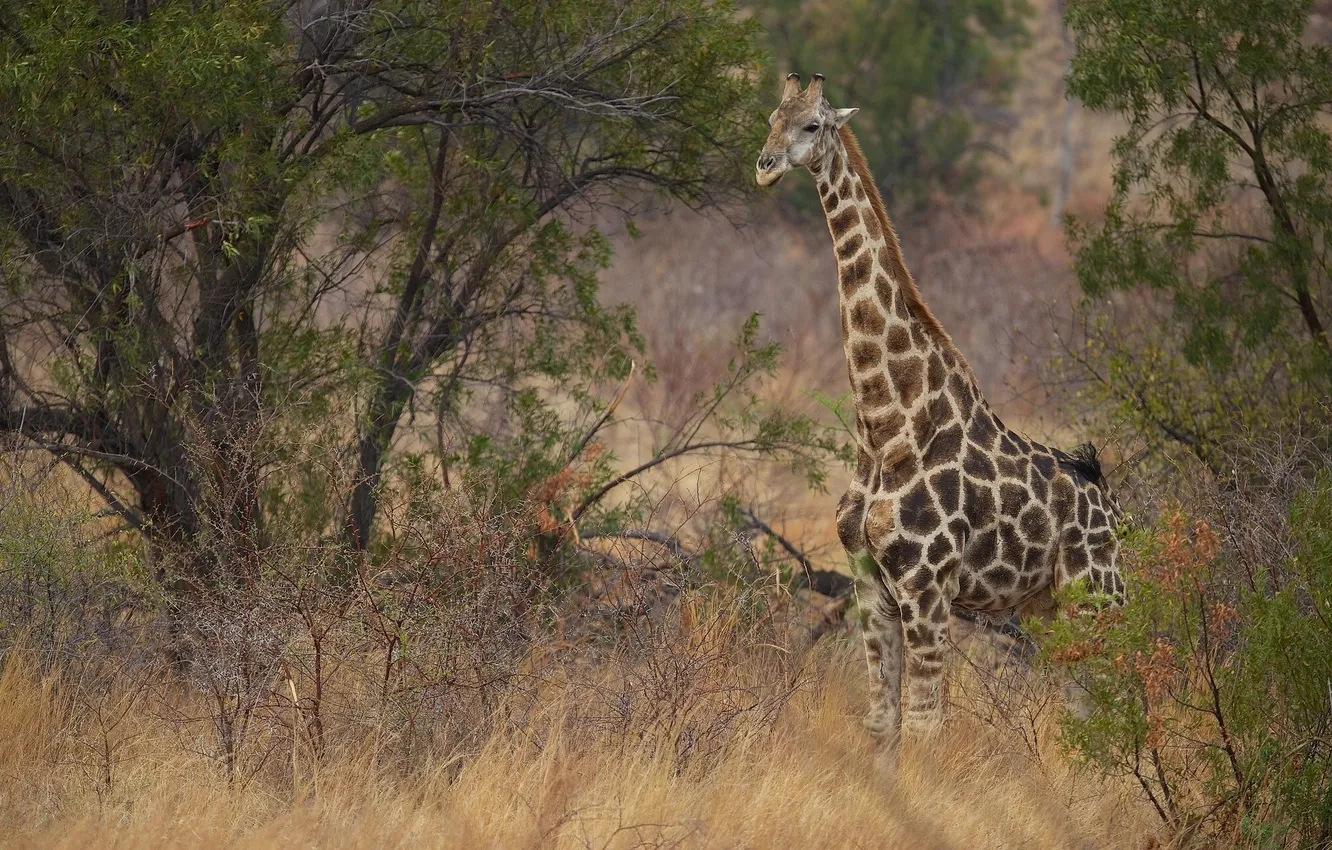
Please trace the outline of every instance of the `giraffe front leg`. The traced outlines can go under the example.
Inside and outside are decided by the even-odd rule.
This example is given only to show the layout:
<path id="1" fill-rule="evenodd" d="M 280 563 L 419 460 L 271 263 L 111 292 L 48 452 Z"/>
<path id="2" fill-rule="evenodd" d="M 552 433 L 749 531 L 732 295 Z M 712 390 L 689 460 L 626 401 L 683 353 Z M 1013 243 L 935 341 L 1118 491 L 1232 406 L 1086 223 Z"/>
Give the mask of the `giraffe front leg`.
<path id="1" fill-rule="evenodd" d="M 901 619 L 897 603 L 876 575 L 865 583 L 870 601 L 865 630 L 865 637 L 871 681 L 871 702 L 869 710 L 863 721 L 865 727 L 876 740 L 875 769 L 882 777 L 891 778 L 896 772 L 901 736 L 902 713 L 901 690 L 903 663 L 903 636 Z"/>
<path id="2" fill-rule="evenodd" d="M 870 709 L 864 720 L 864 727 L 888 749 L 894 749 L 900 736 L 901 720 L 901 682 L 903 663 L 903 637 L 900 613 L 897 604 L 879 580 L 873 579 L 864 583 L 869 586 L 870 601 L 865 636 L 872 689 Z"/>

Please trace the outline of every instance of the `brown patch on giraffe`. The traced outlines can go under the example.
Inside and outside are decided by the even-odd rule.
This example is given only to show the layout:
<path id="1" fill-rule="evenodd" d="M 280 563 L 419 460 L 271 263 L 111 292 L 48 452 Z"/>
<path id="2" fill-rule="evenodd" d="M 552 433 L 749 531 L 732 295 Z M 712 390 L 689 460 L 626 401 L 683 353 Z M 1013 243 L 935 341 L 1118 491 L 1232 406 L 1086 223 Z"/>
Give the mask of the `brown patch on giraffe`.
<path id="1" fill-rule="evenodd" d="M 930 415 L 928 407 L 922 407 L 914 414 L 912 422 L 914 443 L 922 452 L 932 439 L 937 429 L 935 421 Z"/>
<path id="2" fill-rule="evenodd" d="M 964 559 L 967 563 L 977 565 L 987 565 L 994 560 L 997 550 L 997 533 L 995 529 L 989 529 L 975 536 L 968 544 L 964 552 Z"/>
<path id="3" fill-rule="evenodd" d="M 879 298 L 882 306 L 885 312 L 892 312 L 894 301 L 894 293 L 891 281 L 881 270 L 875 274 L 874 286 L 876 294 Z"/>
<path id="4" fill-rule="evenodd" d="M 923 360 L 917 355 L 889 362 L 887 368 L 900 402 L 904 407 L 911 408 L 923 390 Z M 880 330 L 881 332 L 883 319 L 880 315 Z"/>
<path id="5" fill-rule="evenodd" d="M 844 305 L 841 310 L 841 329 L 843 338 L 849 337 L 849 318 L 848 311 Z"/>
<path id="6" fill-rule="evenodd" d="M 995 462 L 999 472 L 1000 476 L 1021 481 L 1025 483 L 1028 477 L 1029 464 L 1025 457 L 1008 457 L 1001 455 L 995 457 Z"/>
<path id="7" fill-rule="evenodd" d="M 859 233 L 855 233 L 840 244 L 836 246 L 835 251 L 839 259 L 844 261 L 853 256 L 859 251 L 865 241 L 864 237 Z"/>
<path id="8" fill-rule="evenodd" d="M 895 532 L 894 506 L 891 500 L 881 498 L 871 502 L 866 510 L 864 527 L 865 537 L 872 552 L 879 552 L 888 547 Z"/>
<path id="9" fill-rule="evenodd" d="M 994 520 L 996 513 L 996 503 L 993 490 L 987 486 L 979 485 L 969 479 L 964 481 L 963 490 L 963 512 L 973 528 L 982 528 L 988 526 Z"/>
<path id="10" fill-rule="evenodd" d="M 825 185 L 823 193 L 821 196 L 821 203 L 826 214 L 831 213 L 840 206 L 841 200 L 837 188 L 830 183 Z"/>
<path id="11" fill-rule="evenodd" d="M 882 358 L 882 348 L 877 342 L 861 341 L 854 344 L 852 350 L 852 363 L 855 371 L 862 372 L 879 364 Z"/>
<path id="12" fill-rule="evenodd" d="M 868 422 L 868 437 L 871 448 L 877 450 L 899 435 L 906 424 L 906 417 L 902 411 L 894 409 L 890 413 L 879 416 L 873 420 Z"/>
<path id="13" fill-rule="evenodd" d="M 890 354 L 902 354 L 909 350 L 910 346 L 910 339 L 909 334 L 905 326 L 900 324 L 894 324 L 888 331 L 886 338 L 886 343 L 887 349 Z"/>
<path id="14" fill-rule="evenodd" d="M 953 544 L 946 534 L 941 533 L 935 535 L 926 552 L 926 559 L 933 564 L 939 564 L 953 552 Z"/>
<path id="15" fill-rule="evenodd" d="M 1013 523 L 1006 520 L 999 527 L 1000 552 L 999 561 L 1010 564 L 1021 564 L 1025 546 Z"/>
<path id="16" fill-rule="evenodd" d="M 934 504 L 934 501 L 925 481 L 921 480 L 900 499 L 900 515 L 903 529 L 917 535 L 922 536 L 938 526 L 940 518 Z"/>
<path id="17" fill-rule="evenodd" d="M 966 520 L 962 518 L 954 518 L 948 522 L 948 530 L 954 541 L 955 546 L 960 550 L 965 548 L 967 542 L 971 535 L 971 530 L 970 526 Z"/>
<path id="18" fill-rule="evenodd" d="M 1064 568 L 1070 579 L 1075 579 L 1087 570 L 1089 564 L 1087 550 L 1082 546 L 1076 546 L 1064 550 Z"/>
<path id="19" fill-rule="evenodd" d="M 1052 483 L 1050 501 L 1051 510 L 1058 524 L 1065 525 L 1072 519 L 1075 511 L 1075 492 L 1071 480 L 1066 476 L 1057 477 Z"/>
<path id="20" fill-rule="evenodd" d="M 893 309 L 895 314 L 901 321 L 909 323 L 911 319 L 910 313 L 908 309 L 904 298 L 899 297 L 894 300 Z"/>
<path id="21" fill-rule="evenodd" d="M 830 229 L 835 240 L 840 240 L 845 233 L 860 223 L 860 211 L 854 206 L 850 206 L 828 219 Z"/>
<path id="22" fill-rule="evenodd" d="M 855 471 L 856 480 L 863 483 L 867 481 L 873 469 L 873 457 L 862 447 L 858 447 L 857 454 L 856 473 Z"/>
<path id="23" fill-rule="evenodd" d="M 998 432 L 989 412 L 982 407 L 976 411 L 968 428 L 968 439 L 982 450 L 988 450 L 992 448 L 994 439 Z"/>
<path id="24" fill-rule="evenodd" d="M 997 476 L 994 464 L 990 458 L 973 446 L 969 446 L 963 461 L 963 470 L 969 477 L 989 481 L 994 480 Z"/>
<path id="25" fill-rule="evenodd" d="M 870 216 L 864 219 L 864 224 L 871 240 L 877 241 L 883 237 L 882 226 L 877 216 Z M 858 197 L 857 200 L 864 201 L 864 198 Z"/>
<path id="26" fill-rule="evenodd" d="M 918 471 L 918 462 L 915 455 L 908 446 L 900 445 L 885 454 L 880 466 L 881 474 L 880 488 L 885 492 L 891 493 L 898 492 L 913 480 Z"/>
<path id="27" fill-rule="evenodd" d="M 1033 498 L 1039 503 L 1046 503 L 1048 499 L 1048 484 L 1047 480 L 1035 471 L 1035 466 L 1030 476 L 1029 485 Z"/>
<path id="28" fill-rule="evenodd" d="M 845 166 L 842 155 L 838 152 L 834 152 L 831 163 L 829 178 L 831 183 L 837 183 L 842 177 Z"/>
<path id="29" fill-rule="evenodd" d="M 927 381 L 928 387 L 931 392 L 936 392 L 943 389 L 946 379 L 946 375 L 942 358 L 937 351 L 930 356 L 927 374 Z"/>
<path id="30" fill-rule="evenodd" d="M 1044 544 L 1050 539 L 1051 531 L 1049 522 L 1044 510 L 1036 504 L 1031 504 L 1022 514 L 1019 521 L 1019 528 L 1028 541 L 1035 544 Z"/>
<path id="31" fill-rule="evenodd" d="M 1017 580 L 1017 573 L 1012 569 L 1002 564 L 996 564 L 985 571 L 982 575 L 982 579 L 993 589 L 1002 592 L 1012 589 Z"/>
<path id="32" fill-rule="evenodd" d="M 931 485 L 941 508 L 947 514 L 955 513 L 958 509 L 960 504 L 960 477 L 956 469 L 946 469 L 935 474 L 931 479 Z"/>
<path id="33" fill-rule="evenodd" d="M 863 253 L 854 260 L 844 265 L 840 272 L 839 281 L 844 292 L 848 294 L 854 292 L 868 282 L 872 269 L 872 259 L 868 253 Z M 861 240 L 861 236 L 857 235 L 851 241 Z M 875 313 L 881 315 L 877 309 Z"/>
<path id="34" fill-rule="evenodd" d="M 919 565 L 904 585 L 910 590 L 918 593 L 934 583 L 934 573 L 928 565 Z"/>
<path id="35" fill-rule="evenodd" d="M 962 444 L 962 430 L 960 425 L 954 425 L 937 433 L 931 441 L 923 460 L 923 467 L 927 470 L 932 469 L 938 465 L 956 460 L 961 450 Z"/>
<path id="36" fill-rule="evenodd" d="M 936 425 L 941 425 L 954 419 L 952 406 L 946 396 L 937 396 L 929 402 L 928 407 L 930 417 Z"/>
<path id="37" fill-rule="evenodd" d="M 1015 518 L 1019 515 L 1030 499 L 1029 494 L 1024 486 L 1006 482 L 1000 485 L 1000 502 L 1001 510 L 1004 516 Z"/>
<path id="38" fill-rule="evenodd" d="M 851 326 L 860 332 L 872 336 L 877 336 L 883 332 L 885 325 L 885 320 L 876 307 L 870 301 L 862 299 L 853 306 L 850 312 Z"/>
<path id="39" fill-rule="evenodd" d="M 874 409 L 886 406 L 891 402 L 892 398 L 888 382 L 882 372 L 876 372 L 861 382 L 858 401 L 858 405 L 866 409 Z"/>
<path id="40" fill-rule="evenodd" d="M 862 181 L 855 186 L 855 199 L 859 202 L 864 202 L 867 197 L 865 188 Z"/>
<path id="41" fill-rule="evenodd" d="M 1048 481 L 1053 480 L 1056 472 L 1056 461 L 1052 455 L 1043 453 L 1033 454 L 1031 459 L 1033 466 L 1033 477 L 1038 475 Z"/>
<path id="42" fill-rule="evenodd" d="M 906 644 L 913 649 L 918 649 L 928 645 L 933 642 L 933 629 L 927 623 L 921 623 L 904 628 L 904 635 Z M 922 674 L 920 659 L 913 655 L 908 660 L 910 671 L 913 678 Z"/>
<path id="43" fill-rule="evenodd" d="M 865 514 L 864 495 L 857 491 L 849 490 L 841 497 L 836 514 L 836 526 L 839 539 L 846 551 L 855 552 L 864 547 L 865 532 Z"/>
<path id="44" fill-rule="evenodd" d="M 1043 571 L 1046 565 L 1046 560 L 1047 550 L 1042 546 L 1038 545 L 1028 547 L 1025 553 L 1022 568 L 1030 574 Z"/>
<path id="45" fill-rule="evenodd" d="M 971 415 L 976 399 L 976 395 L 970 383 L 962 378 L 960 374 L 954 373 L 949 378 L 949 392 L 956 404 L 961 417 L 965 418 Z"/>
<path id="46" fill-rule="evenodd" d="M 920 591 L 916 599 L 916 602 L 921 615 L 924 616 L 932 609 L 936 601 L 940 599 L 941 595 L 938 589 L 933 586 L 927 586 Z M 926 557 L 929 558 L 928 551 Z"/>

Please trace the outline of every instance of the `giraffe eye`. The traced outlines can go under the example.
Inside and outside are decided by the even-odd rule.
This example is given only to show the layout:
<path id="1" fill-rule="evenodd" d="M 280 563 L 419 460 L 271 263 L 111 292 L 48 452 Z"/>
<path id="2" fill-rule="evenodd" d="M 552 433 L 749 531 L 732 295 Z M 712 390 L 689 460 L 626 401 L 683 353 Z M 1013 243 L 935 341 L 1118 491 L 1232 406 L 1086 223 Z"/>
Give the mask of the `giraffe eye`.
<path id="1" fill-rule="evenodd" d="M 811 133 L 816 132 L 819 128 L 819 123 L 811 123 L 804 128 L 806 132 L 810 132 Z"/>

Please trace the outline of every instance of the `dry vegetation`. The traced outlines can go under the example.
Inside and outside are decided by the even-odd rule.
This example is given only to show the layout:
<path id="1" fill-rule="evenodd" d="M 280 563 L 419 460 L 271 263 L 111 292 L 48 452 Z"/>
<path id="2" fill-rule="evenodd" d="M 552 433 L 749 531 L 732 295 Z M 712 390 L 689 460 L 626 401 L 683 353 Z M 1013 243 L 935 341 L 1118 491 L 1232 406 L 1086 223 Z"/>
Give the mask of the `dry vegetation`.
<path id="1" fill-rule="evenodd" d="M 327 729 L 322 759 L 312 760 L 307 735 L 291 735 L 291 707 L 256 717 L 242 759 L 248 768 L 230 783 L 212 751 L 207 719 L 214 706 L 159 676 L 118 676 L 110 687 L 53 672 L 44 676 L 27 653 L 10 652 L 0 682 L 0 811 L 7 826 L 5 847 L 676 847 L 761 848 L 808 847 L 1019 848 L 1141 847 L 1152 832 L 1148 817 L 1124 790 L 1079 776 L 1053 747 L 1049 711 L 1025 729 L 1003 721 L 977 695 L 957 694 L 960 712 L 933 748 L 908 751 L 897 784 L 885 788 L 873 776 L 868 741 L 858 722 L 865 701 L 863 663 L 853 640 L 831 642 L 793 664 L 782 648 L 749 644 L 731 607 L 714 608 L 692 601 L 675 608 L 645 634 L 627 635 L 610 659 L 592 668 L 570 661 L 567 647 L 549 646 L 523 661 L 522 682 L 476 727 L 446 713 L 429 717 L 409 735 L 432 737 L 438 748 L 429 759 L 406 757 L 402 721 L 376 710 L 371 683 L 344 673 L 348 718 Z M 1049 706 L 1032 691 L 1025 706 Z"/>

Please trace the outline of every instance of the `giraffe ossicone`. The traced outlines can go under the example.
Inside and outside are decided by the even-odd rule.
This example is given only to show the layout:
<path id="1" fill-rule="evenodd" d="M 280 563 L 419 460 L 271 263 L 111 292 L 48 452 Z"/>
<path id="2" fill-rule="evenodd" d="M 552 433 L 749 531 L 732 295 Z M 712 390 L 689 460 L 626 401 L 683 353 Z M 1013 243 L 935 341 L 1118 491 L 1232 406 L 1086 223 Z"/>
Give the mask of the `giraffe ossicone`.
<path id="1" fill-rule="evenodd" d="M 770 134 L 755 166 L 758 185 L 771 186 L 790 170 L 805 167 L 815 179 L 836 256 L 842 335 L 856 417 L 858 460 L 853 480 L 837 507 L 837 535 L 851 558 L 871 565 L 860 602 L 867 607 L 866 640 L 875 691 L 864 726 L 881 741 L 890 764 L 902 732 L 930 733 L 942 724 L 941 688 L 951 608 L 992 613 L 1021 607 L 1056 589 L 1082 579 L 1117 603 L 1124 599 L 1114 518 L 1119 512 L 1090 445 L 1067 452 L 1037 444 L 1006 427 L 984 399 L 968 363 L 924 302 L 904 262 L 898 239 L 854 134 L 847 125 L 857 109 L 833 109 L 824 96 L 821 74 L 802 91 L 798 74 L 787 76 L 780 103 L 769 118 Z"/>

